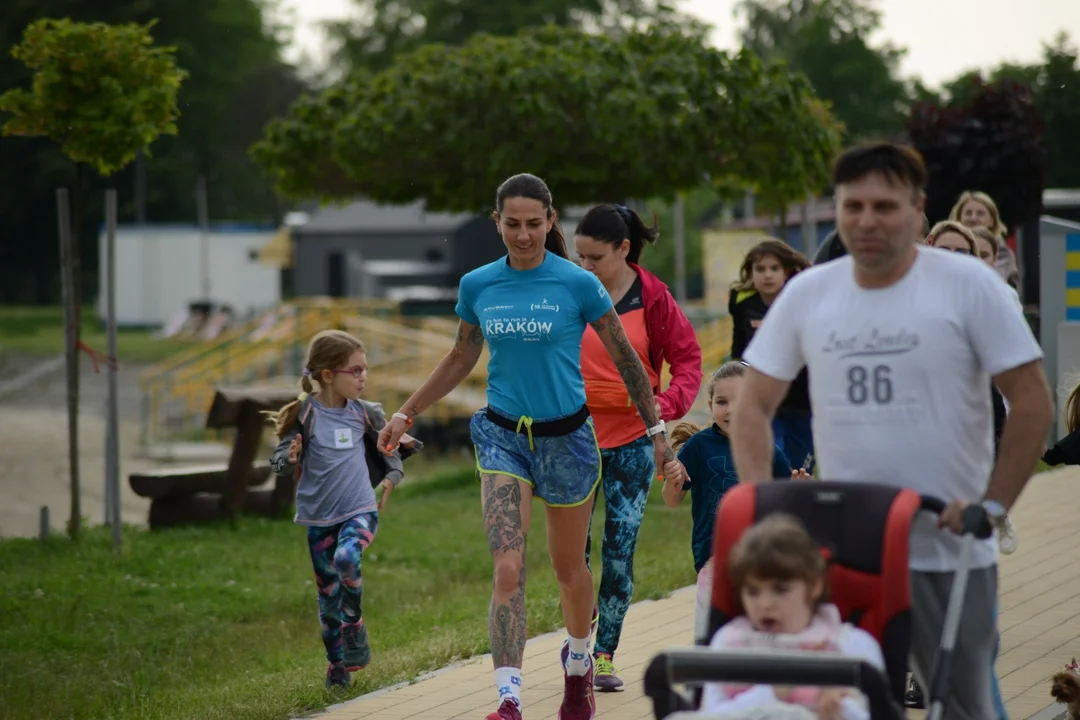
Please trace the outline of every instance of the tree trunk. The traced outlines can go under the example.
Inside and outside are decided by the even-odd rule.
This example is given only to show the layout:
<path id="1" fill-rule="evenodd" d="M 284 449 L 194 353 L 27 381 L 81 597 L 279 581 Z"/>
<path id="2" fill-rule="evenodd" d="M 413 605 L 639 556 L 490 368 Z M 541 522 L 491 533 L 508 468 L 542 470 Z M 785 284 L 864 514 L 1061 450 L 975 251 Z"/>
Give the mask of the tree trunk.
<path id="1" fill-rule="evenodd" d="M 75 357 L 77 353 L 74 322 L 75 308 L 73 265 L 74 245 L 72 240 L 70 192 L 66 187 L 57 190 L 57 205 L 63 303 L 64 345 L 67 396 L 68 450 L 71 503 L 68 533 L 75 540 L 79 535 L 81 520 L 79 485 L 78 443 L 73 374 L 76 370 Z"/>
<path id="2" fill-rule="evenodd" d="M 72 294 L 73 310 L 72 314 L 74 351 L 69 379 L 69 431 L 75 436 L 72 441 L 73 451 L 71 475 L 72 515 L 69 522 L 69 532 L 72 538 L 77 538 L 81 529 L 81 508 L 80 475 L 78 445 L 78 418 L 80 394 L 80 358 L 83 285 L 81 255 L 82 251 L 82 232 L 85 215 L 84 163 L 76 163 L 73 197 L 74 215 L 71 229 L 72 243 L 71 261 L 73 279 Z"/>

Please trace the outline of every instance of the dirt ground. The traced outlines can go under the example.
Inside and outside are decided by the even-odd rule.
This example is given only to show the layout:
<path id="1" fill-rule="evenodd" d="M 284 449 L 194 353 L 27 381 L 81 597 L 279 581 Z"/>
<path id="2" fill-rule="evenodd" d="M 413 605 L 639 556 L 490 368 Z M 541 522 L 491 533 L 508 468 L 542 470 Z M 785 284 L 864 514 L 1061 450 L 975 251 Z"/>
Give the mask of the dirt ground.
<path id="1" fill-rule="evenodd" d="M 0 537 L 35 536 L 39 530 L 40 507 L 49 506 L 52 531 L 63 532 L 70 514 L 70 492 L 64 372 L 60 369 L 0 397 Z M 91 525 L 104 522 L 104 454 L 106 379 L 104 374 L 95 375 L 84 359 L 81 375 L 80 451 L 81 514 Z M 128 473 L 155 466 L 155 462 L 136 457 L 139 450 L 139 412 L 138 367 L 121 367 L 118 379 L 119 389 L 122 517 L 125 522 L 145 525 L 150 501 L 138 497 L 131 491 L 126 480 Z M 16 378 L 48 358 L 21 358 L 9 356 L 0 358 L 0 370 L 7 379 Z"/>

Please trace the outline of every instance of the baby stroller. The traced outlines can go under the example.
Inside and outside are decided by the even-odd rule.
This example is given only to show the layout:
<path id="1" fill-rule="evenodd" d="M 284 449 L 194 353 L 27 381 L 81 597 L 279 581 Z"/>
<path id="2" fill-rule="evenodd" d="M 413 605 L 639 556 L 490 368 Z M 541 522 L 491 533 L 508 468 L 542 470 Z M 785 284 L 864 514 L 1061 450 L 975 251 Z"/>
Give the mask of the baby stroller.
<path id="1" fill-rule="evenodd" d="M 697 645 L 707 645 L 714 633 L 734 616 L 735 597 L 728 583 L 727 560 L 731 549 L 748 527 L 771 513 L 784 512 L 799 518 L 828 559 L 831 596 L 844 620 L 875 636 L 882 648 L 886 669 L 885 675 L 866 662 L 828 654 L 721 652 L 702 647 L 662 652 L 653 658 L 645 672 L 645 693 L 653 700 L 655 718 L 661 720 L 678 711 L 694 710 L 700 702 L 700 684 L 709 681 L 856 687 L 868 698 L 874 720 L 902 720 L 911 622 L 908 559 L 908 541 L 912 521 L 919 510 L 940 513 L 946 505 L 939 500 L 920 496 L 910 490 L 875 484 L 807 481 L 740 485 L 727 493 L 717 513 L 713 550 L 714 580 L 707 636 L 697 639 Z M 974 537 L 989 537 L 993 531 L 985 515 L 965 516 L 965 529 L 960 560 L 945 619 L 943 637 L 930 685 L 930 718 L 940 717 L 944 708 L 943 695 L 956 634 Z M 698 688 L 692 698 L 674 688 L 681 684 Z"/>

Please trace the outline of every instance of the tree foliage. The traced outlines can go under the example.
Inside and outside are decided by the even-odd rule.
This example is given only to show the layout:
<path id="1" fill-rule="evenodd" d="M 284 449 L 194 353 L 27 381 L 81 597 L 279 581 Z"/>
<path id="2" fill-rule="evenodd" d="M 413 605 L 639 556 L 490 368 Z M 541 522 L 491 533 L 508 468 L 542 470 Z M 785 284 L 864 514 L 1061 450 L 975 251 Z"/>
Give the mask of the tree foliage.
<path id="1" fill-rule="evenodd" d="M 132 161 L 139 150 L 147 147 L 162 134 L 176 135 L 177 95 L 186 72 L 176 67 L 173 47 L 155 47 L 150 32 L 153 24 L 112 26 L 104 23 L 82 24 L 64 20 L 41 19 L 27 27 L 22 43 L 10 51 L 33 72 L 32 90 L 12 89 L 0 96 L 0 110 L 13 114 L 2 127 L 2 135 L 45 136 L 59 143 L 70 160 L 92 166 L 103 175 L 110 175 Z"/>
<path id="2" fill-rule="evenodd" d="M 907 123 L 911 141 L 924 157 L 929 173 L 927 213 L 931 220 L 943 219 L 964 190 L 982 190 L 995 199 L 1005 223 L 1011 227 L 1037 217 L 1041 211 L 1046 161 L 1046 154 L 1043 142 L 1043 124 L 1030 87 L 1021 83 L 1004 81 L 992 85 L 979 82 L 978 87 L 969 90 L 968 99 L 946 105 L 916 104 Z"/>
<path id="3" fill-rule="evenodd" d="M 1080 187 L 1080 145 L 1077 141 L 1077 132 L 1080 127 L 1080 68 L 1077 49 L 1063 32 L 1051 42 L 1044 45 L 1042 64 L 1022 65 L 1006 63 L 985 74 L 975 71 L 966 73 L 945 85 L 940 96 L 953 104 L 961 104 L 969 102 L 982 91 L 984 85 L 998 86 L 1012 82 L 1021 83 L 1031 88 L 1035 105 L 1043 119 L 1045 127 L 1044 138 L 1047 160 L 1046 184 L 1050 187 Z"/>
<path id="4" fill-rule="evenodd" d="M 157 44 L 175 47 L 176 63 L 189 73 L 178 93 L 178 134 L 162 136 L 153 146 L 153 157 L 137 160 L 107 179 L 89 169 L 78 184 L 70 162 L 57 144 L 44 137 L 6 137 L 0 140 L 0 187 L 18 190 L 0 194 L 0 288 L 0 303 L 46 303 L 59 301 L 55 188 L 63 185 L 88 197 L 84 221 L 78 229 L 87 299 L 93 297 L 97 284 L 97 231 L 103 221 L 102 194 L 106 186 L 118 188 L 120 222 L 137 221 L 141 207 L 148 222 L 192 223 L 196 220 L 195 186 L 198 175 L 207 177 L 211 220 L 273 222 L 283 212 L 268 180 L 248 156 L 247 148 L 261 136 L 267 120 L 284 113 L 305 88 L 294 69 L 280 60 L 283 42 L 262 12 L 272 0 L 141 0 L 134 2 L 100 0 L 3 0 L 0 29 L 0 90 L 32 87 L 33 72 L 7 52 L 20 42 L 26 26 L 43 17 L 69 17 L 73 22 L 145 25 L 154 20 L 153 35 Z M 145 188 L 145 203 L 136 203 L 138 186 Z M 0 125 L 11 116 L 0 112 Z"/>
<path id="5" fill-rule="evenodd" d="M 553 27 L 528 30 L 509 38 L 480 35 L 458 49 L 434 44 L 402 57 L 384 72 L 355 74 L 344 84 L 297 103 L 288 117 L 274 122 L 252 152 L 286 196 L 340 199 L 361 195 L 390 204 L 425 199 L 430 209 L 476 211 L 489 205 L 497 183 L 515 172 L 528 171 L 544 177 L 557 192 L 559 203 L 587 203 L 602 199 L 662 196 L 698 186 L 705 179 L 740 178 L 779 198 L 800 199 L 826 185 L 829 163 L 838 145 L 838 127 L 801 77 L 780 64 L 764 64 L 751 52 L 730 56 L 667 28 L 635 31 L 618 38 Z"/>
<path id="6" fill-rule="evenodd" d="M 397 56 L 431 43 L 461 46 L 475 34 L 484 33 L 499 36 L 511 36 L 523 29 L 551 24 L 563 27 L 604 31 L 612 35 L 642 25 L 670 27 L 703 37 L 709 27 L 695 18 L 678 12 L 673 3 L 654 0 L 519 0 L 509 3 L 498 3 L 487 0 L 353 0 L 357 10 L 356 18 L 327 24 L 339 68 L 381 70 L 389 67 Z"/>
<path id="7" fill-rule="evenodd" d="M 815 91 L 830 104 L 833 112 L 845 126 L 848 140 L 891 135 L 901 131 L 908 107 L 909 90 L 899 76 L 899 64 L 904 52 L 890 45 L 871 46 L 868 38 L 882 26 L 882 14 L 865 0 L 742 0 L 736 8 L 746 22 L 742 35 L 743 45 L 767 59 L 783 57 L 793 69 L 806 75 Z"/>

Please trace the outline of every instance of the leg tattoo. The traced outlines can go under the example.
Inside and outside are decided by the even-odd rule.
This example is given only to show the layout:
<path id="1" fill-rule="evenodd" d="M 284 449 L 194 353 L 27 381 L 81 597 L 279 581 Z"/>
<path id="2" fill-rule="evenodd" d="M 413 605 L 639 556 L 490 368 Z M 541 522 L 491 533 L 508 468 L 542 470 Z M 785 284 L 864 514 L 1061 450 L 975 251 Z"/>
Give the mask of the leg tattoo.
<path id="1" fill-rule="evenodd" d="M 494 667 L 521 667 L 527 636 L 525 605 L 525 592 L 526 569 L 522 562 L 517 587 L 509 599 L 503 602 L 497 598 L 498 590 L 494 592 L 489 611 L 489 638 L 491 643 Z"/>
<path id="2" fill-rule="evenodd" d="M 516 479 L 484 474 L 481 480 L 486 533 L 494 562 L 493 595 L 489 611 L 489 631 L 494 667 L 521 667 L 527 635 L 525 607 L 525 556 L 527 529 L 523 523 L 521 488 Z"/>

